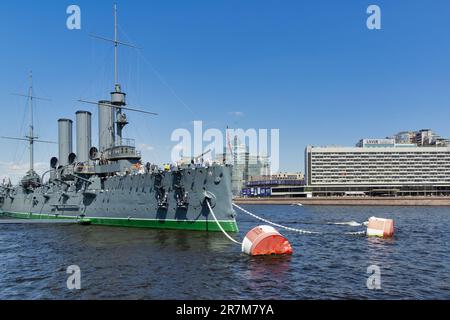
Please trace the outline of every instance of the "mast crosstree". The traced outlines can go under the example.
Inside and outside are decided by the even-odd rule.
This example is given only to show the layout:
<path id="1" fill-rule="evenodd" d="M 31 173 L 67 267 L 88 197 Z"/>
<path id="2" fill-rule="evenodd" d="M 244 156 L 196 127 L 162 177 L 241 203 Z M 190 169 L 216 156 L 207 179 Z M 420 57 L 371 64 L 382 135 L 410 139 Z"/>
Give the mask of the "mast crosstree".
<path id="1" fill-rule="evenodd" d="M 123 129 L 128 123 L 127 117 L 125 113 L 122 113 L 122 110 L 126 110 L 136 112 L 152 115 L 158 115 L 155 113 L 146 111 L 135 108 L 127 107 L 126 98 L 126 93 L 122 92 L 121 86 L 119 82 L 119 62 L 118 51 L 120 45 L 138 49 L 138 47 L 132 44 L 126 43 L 119 40 L 118 27 L 118 23 L 117 4 L 114 4 L 114 38 L 112 39 L 91 34 L 90 36 L 101 40 L 113 43 L 114 47 L 114 90 L 111 94 L 111 100 L 98 102 L 84 100 L 80 99 L 78 102 L 90 104 L 95 104 L 102 108 L 104 107 L 108 108 L 112 108 L 112 112 L 116 128 L 114 131 L 114 126 L 109 126 L 104 130 L 108 130 L 108 135 L 114 137 L 113 144 L 107 147 L 121 146 L 123 143 L 123 134 L 122 136 Z M 101 131 L 100 135 L 104 135 L 105 133 Z"/>
<path id="2" fill-rule="evenodd" d="M 132 44 L 127 43 L 123 42 L 118 39 L 119 35 L 118 34 L 118 23 L 117 4 L 114 4 L 114 38 L 112 39 L 96 35 L 91 34 L 90 36 L 104 41 L 110 42 L 114 44 L 114 79 L 117 93 L 118 92 L 120 92 L 119 76 L 118 65 L 118 51 L 119 45 L 125 46 L 138 49 L 138 47 Z"/>
<path id="3" fill-rule="evenodd" d="M 36 100 L 50 101 L 50 99 L 45 98 L 37 97 L 33 95 L 33 75 L 30 71 L 29 80 L 29 84 L 30 82 L 28 93 L 27 95 L 23 94 L 12 94 L 18 96 L 25 97 L 28 99 L 30 116 L 29 132 L 28 135 L 23 138 L 15 137 L 8 137 L 2 136 L 0 138 L 5 139 L 11 140 L 28 141 L 29 143 L 29 170 L 28 175 L 32 176 L 36 175 L 34 168 L 34 143 L 41 143 L 56 144 L 56 142 L 41 140 L 40 141 L 38 136 L 35 136 L 34 129 L 34 122 L 33 101 Z"/>

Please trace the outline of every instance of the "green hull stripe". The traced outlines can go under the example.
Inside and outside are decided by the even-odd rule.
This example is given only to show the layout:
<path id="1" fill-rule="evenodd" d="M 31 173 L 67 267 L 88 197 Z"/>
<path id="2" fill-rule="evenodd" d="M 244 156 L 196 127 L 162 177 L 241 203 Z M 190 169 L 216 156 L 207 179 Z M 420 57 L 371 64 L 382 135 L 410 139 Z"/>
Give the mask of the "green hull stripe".
<path id="1" fill-rule="evenodd" d="M 169 229 L 218 232 L 220 229 L 215 221 L 197 220 L 198 221 L 172 220 L 142 219 L 112 218 L 107 217 L 103 218 L 97 217 L 85 217 L 79 221 L 97 225 L 115 226 L 124 227 L 153 228 L 160 229 Z M 77 220 L 77 218 L 73 216 L 61 215 L 35 214 L 29 213 L 5 212 L 4 215 L 15 218 L 22 219 L 72 219 Z M 236 221 L 232 220 L 228 221 L 221 220 L 223 221 L 219 221 L 224 230 L 228 232 L 238 232 L 239 230 Z"/>

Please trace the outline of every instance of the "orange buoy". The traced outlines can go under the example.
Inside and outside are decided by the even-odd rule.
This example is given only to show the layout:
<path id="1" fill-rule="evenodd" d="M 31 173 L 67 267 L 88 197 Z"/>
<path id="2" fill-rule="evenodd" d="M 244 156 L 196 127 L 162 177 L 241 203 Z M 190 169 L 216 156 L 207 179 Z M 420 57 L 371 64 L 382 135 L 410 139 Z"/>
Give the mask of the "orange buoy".
<path id="1" fill-rule="evenodd" d="M 287 239 L 283 236 L 274 228 L 270 226 L 263 225 L 254 228 L 248 232 L 242 243 L 242 252 L 252 256 L 261 255 L 270 255 L 274 254 L 278 255 L 285 254 L 292 254 L 293 251 L 291 246 Z"/>
<path id="2" fill-rule="evenodd" d="M 394 233 L 394 220 L 390 219 L 385 219 L 381 218 L 371 217 L 368 222 L 367 229 L 367 235 L 369 236 L 386 237 L 392 237 Z"/>

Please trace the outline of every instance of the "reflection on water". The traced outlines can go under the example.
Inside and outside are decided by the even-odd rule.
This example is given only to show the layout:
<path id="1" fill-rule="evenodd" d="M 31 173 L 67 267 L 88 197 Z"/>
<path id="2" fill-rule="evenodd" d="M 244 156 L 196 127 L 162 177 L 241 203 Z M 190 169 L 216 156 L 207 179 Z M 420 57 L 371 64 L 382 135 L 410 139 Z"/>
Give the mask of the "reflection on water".
<path id="1" fill-rule="evenodd" d="M 369 263 L 377 265 L 383 263 L 383 259 L 389 259 L 394 254 L 395 250 L 395 237 L 386 239 L 382 238 L 374 237 L 364 237 L 367 241 L 367 247 L 368 259 Z"/>
<path id="2" fill-rule="evenodd" d="M 288 280 L 288 275 L 291 270 L 290 268 L 292 256 L 288 255 L 283 256 L 266 256 L 248 257 L 248 271 L 249 280 L 256 281 L 261 281 L 267 279 L 269 276 L 273 281 L 282 282 Z"/>
<path id="3" fill-rule="evenodd" d="M 278 222 L 313 231 L 323 231 L 325 235 L 304 235 L 280 230 L 291 242 L 295 253 L 291 256 L 249 257 L 241 252 L 240 248 L 218 233 L 119 228 L 94 226 L 29 224 L 23 225 L 0 224 L 0 299 L 211 299 L 360 299 L 449 298 L 450 258 L 448 251 L 450 219 L 450 208 L 381 207 L 247 206 L 249 210 Z M 396 220 L 396 233 L 394 239 L 384 239 L 345 235 L 343 233 L 365 230 L 362 226 L 326 224 L 330 222 L 366 221 L 370 216 L 391 217 Z M 82 273 L 82 290 L 73 292 L 66 289 L 66 267 L 74 264 L 80 266 Z M 367 267 L 373 263 L 381 268 L 382 289 L 378 291 L 367 290 Z M 233 236 L 241 240 L 247 231 L 260 223 L 247 216 L 239 216 L 238 220 L 241 232 Z"/>

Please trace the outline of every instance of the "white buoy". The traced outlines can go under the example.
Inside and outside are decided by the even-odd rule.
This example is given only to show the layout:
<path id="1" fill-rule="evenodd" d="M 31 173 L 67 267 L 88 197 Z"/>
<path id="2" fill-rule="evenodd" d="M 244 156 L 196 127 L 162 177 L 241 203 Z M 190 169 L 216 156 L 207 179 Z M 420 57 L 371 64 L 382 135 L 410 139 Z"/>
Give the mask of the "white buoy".
<path id="1" fill-rule="evenodd" d="M 370 236 L 383 237 L 387 238 L 388 237 L 392 237 L 394 234 L 394 220 L 390 219 L 371 217 L 368 222 L 367 227 L 367 235 Z"/>

